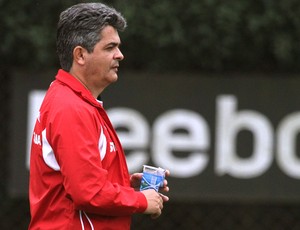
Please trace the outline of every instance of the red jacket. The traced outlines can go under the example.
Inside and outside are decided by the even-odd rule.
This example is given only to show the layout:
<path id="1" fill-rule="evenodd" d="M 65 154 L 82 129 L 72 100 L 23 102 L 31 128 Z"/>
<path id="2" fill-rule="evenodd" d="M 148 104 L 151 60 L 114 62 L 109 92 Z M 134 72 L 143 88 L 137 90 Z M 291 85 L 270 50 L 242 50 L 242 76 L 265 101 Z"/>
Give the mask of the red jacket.
<path id="1" fill-rule="evenodd" d="M 41 106 L 39 115 L 33 132 L 30 165 L 30 186 L 29 191 L 31 218 L 29 229 L 34 230 L 40 229 L 45 230 L 49 229 L 62 230 L 93 229 L 97 230 L 106 229 L 130 229 L 131 215 L 138 212 L 144 212 L 147 206 L 147 202 L 144 195 L 130 187 L 129 175 L 124 153 L 119 140 L 100 102 L 96 100 L 88 90 L 75 78 L 63 70 L 59 70 L 56 80 L 52 82 Z"/>

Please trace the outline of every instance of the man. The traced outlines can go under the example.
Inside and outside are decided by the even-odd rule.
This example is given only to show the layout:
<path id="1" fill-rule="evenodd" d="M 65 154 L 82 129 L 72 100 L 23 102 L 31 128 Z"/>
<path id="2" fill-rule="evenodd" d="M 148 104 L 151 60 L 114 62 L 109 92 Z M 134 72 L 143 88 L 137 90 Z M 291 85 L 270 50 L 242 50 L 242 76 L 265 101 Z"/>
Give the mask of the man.
<path id="1" fill-rule="evenodd" d="M 135 213 L 141 213 L 150 214 L 154 219 L 159 216 L 164 203 L 169 198 L 153 190 L 138 191 L 142 174 L 138 173 L 129 176 L 124 153 L 119 140 L 102 105 L 97 99 L 106 87 L 117 80 L 119 63 L 124 57 L 119 48 L 121 42 L 118 33 L 126 28 L 126 21 L 116 10 L 99 3 L 87 3 L 73 6 L 61 13 L 57 33 L 57 50 L 62 68 L 58 72 L 55 79 L 50 86 L 42 104 L 40 110 L 33 133 L 30 164 L 30 186 L 29 191 L 31 218 L 29 229 L 49 229 L 62 230 L 93 229 L 97 230 L 106 229 L 130 229 L 131 215 Z M 166 179 L 162 191 L 168 191 Z"/>

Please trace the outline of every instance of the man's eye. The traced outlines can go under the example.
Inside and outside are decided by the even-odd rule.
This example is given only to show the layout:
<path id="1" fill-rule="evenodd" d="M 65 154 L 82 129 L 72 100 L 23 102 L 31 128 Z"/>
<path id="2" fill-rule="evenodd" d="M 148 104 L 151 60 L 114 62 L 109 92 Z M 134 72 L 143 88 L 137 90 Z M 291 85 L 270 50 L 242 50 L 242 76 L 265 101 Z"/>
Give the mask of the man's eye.
<path id="1" fill-rule="evenodd" d="M 109 46 L 108 45 L 107 50 L 112 50 L 116 47 L 114 46 Z"/>

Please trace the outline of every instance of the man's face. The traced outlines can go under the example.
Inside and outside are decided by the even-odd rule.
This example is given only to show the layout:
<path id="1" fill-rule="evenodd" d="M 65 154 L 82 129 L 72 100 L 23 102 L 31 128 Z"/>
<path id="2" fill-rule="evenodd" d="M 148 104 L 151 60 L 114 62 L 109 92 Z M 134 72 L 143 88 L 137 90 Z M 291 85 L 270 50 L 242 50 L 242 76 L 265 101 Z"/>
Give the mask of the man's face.
<path id="1" fill-rule="evenodd" d="M 93 52 L 88 54 L 86 57 L 85 79 L 86 78 L 87 87 L 93 89 L 103 89 L 110 84 L 117 81 L 118 77 L 117 72 L 118 72 L 119 62 L 124 59 L 124 57 L 119 48 L 121 42 L 118 33 L 116 29 L 110 26 L 106 26 L 101 33 L 101 39 L 95 46 Z"/>

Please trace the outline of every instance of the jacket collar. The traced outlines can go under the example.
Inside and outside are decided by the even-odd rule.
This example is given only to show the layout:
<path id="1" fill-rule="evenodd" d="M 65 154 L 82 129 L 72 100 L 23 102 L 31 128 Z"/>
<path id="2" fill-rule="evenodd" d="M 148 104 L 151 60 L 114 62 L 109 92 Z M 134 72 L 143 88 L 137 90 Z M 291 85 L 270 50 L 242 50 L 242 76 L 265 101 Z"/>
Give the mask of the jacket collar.
<path id="1" fill-rule="evenodd" d="M 78 94 L 80 94 L 82 98 L 83 98 L 93 105 L 97 107 L 102 107 L 99 102 L 95 99 L 89 90 L 77 79 L 69 73 L 61 69 L 59 69 L 55 79 L 66 85 Z"/>

